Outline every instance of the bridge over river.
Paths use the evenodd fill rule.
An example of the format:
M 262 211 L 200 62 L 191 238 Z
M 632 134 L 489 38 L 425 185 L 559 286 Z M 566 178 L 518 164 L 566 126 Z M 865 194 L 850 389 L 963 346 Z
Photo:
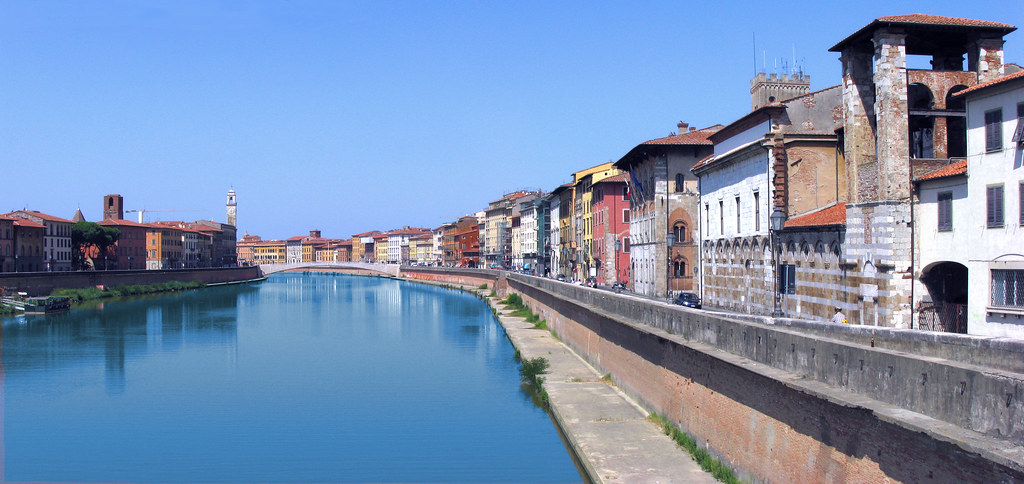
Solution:
M 267 264 L 260 264 L 259 266 L 263 274 L 267 275 L 278 272 L 302 269 L 335 269 L 340 270 L 347 269 L 351 269 L 367 271 L 379 273 L 397 277 L 400 272 L 400 266 L 395 264 L 370 263 L 360 262 L 301 262 L 297 263 Z

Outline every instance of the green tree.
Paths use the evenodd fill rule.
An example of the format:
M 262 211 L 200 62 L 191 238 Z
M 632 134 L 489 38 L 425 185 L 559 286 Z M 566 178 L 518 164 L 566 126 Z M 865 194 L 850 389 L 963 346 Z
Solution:
M 86 259 L 92 259 L 102 257 L 106 261 L 106 256 L 112 254 L 111 250 L 119 239 L 121 233 L 117 228 L 103 226 L 96 223 L 82 221 L 72 225 L 72 249 L 73 263 L 77 269 L 82 269 Z

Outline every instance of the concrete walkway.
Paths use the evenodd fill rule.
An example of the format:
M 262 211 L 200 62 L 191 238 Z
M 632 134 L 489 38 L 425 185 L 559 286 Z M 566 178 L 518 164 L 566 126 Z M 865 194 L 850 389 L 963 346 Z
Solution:
M 680 448 L 653 423 L 645 419 L 648 414 L 618 389 L 602 381 L 597 371 L 547 331 L 535 329 L 522 318 L 511 317 L 496 300 L 487 299 L 501 314 L 499 320 L 524 359 L 542 357 L 548 360 L 550 367 L 544 375 L 544 386 L 549 396 L 552 412 L 591 478 L 598 483 L 718 483 L 710 474 L 704 472 L 685 449 Z

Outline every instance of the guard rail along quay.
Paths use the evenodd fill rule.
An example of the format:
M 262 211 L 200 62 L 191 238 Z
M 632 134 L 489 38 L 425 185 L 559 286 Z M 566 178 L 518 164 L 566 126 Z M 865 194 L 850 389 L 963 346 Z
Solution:
M 1024 482 L 1024 341 L 910 330 L 900 330 L 711 312 L 683 308 L 624 293 L 620 294 L 519 274 L 477 269 L 402 267 L 402 277 L 466 284 L 489 283 L 501 297 L 516 292 L 557 337 L 602 373 L 609 373 L 621 389 L 649 410 L 665 416 L 734 470 L 740 478 L 760 482 L 881 482 L 886 479 L 905 482 Z

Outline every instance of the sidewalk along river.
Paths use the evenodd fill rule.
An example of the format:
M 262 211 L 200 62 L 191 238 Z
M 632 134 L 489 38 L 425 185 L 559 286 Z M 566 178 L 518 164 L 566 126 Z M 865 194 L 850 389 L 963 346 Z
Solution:
M 485 302 L 463 292 L 383 278 L 328 274 L 277 274 L 260 284 L 209 288 L 142 300 L 112 302 L 58 316 L 23 316 L 2 318 L 3 403 L 3 478 L 9 481 L 249 482 L 576 482 L 582 480 L 549 418 L 520 387 L 519 367 L 511 345 Z

